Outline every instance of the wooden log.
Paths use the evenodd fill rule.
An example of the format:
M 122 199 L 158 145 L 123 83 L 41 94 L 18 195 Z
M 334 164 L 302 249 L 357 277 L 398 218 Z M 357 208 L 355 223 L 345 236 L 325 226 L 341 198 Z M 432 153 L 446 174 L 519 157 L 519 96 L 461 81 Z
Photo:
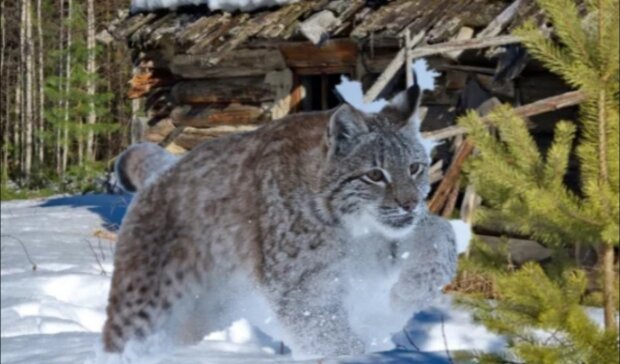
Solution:
M 194 55 L 183 54 L 174 56 L 170 64 L 170 69 L 174 75 L 178 75 L 184 78 L 194 79 L 201 78 L 221 78 L 236 77 L 259 76 L 275 70 L 281 70 L 287 67 L 282 54 L 278 49 L 240 49 L 232 51 L 220 62 L 216 66 L 211 63 L 210 55 L 204 55 L 200 54 Z
M 147 129 L 144 136 L 144 140 L 151 142 L 158 143 L 162 142 L 175 128 L 175 127 L 170 119 L 163 119 L 153 126 Z
M 172 121 L 175 126 L 184 126 L 202 128 L 206 128 L 221 125 L 241 125 L 259 123 L 266 119 L 265 111 L 259 107 L 247 105 L 233 104 L 224 107 L 210 106 L 192 106 L 188 105 L 178 106 L 173 109 L 170 115 Z
M 352 73 L 355 68 L 358 54 L 357 49 L 357 43 L 347 39 L 335 39 L 324 42 L 320 48 L 309 42 L 289 42 L 280 44 L 279 48 L 288 67 L 295 71 L 295 73 L 300 75 L 307 74 L 321 74 Z
M 249 104 L 260 104 L 261 102 L 274 100 L 274 93 L 269 86 L 264 84 L 263 78 L 245 78 L 193 80 L 179 82 L 172 87 L 171 93 L 172 99 L 175 104 L 228 104 L 232 103 Z
M 369 89 L 364 97 L 364 102 L 371 102 L 378 96 L 388 83 L 400 69 L 406 60 L 405 58 L 413 60 L 414 56 L 412 51 L 407 52 L 405 49 L 400 49 L 393 59 L 385 69 L 379 76 L 373 85 Z M 414 36 L 409 43 L 410 47 L 415 47 L 420 42 L 421 42 L 425 35 L 424 30 Z
M 447 218 L 453 217 L 452 216 L 453 212 L 455 208 L 459 193 L 460 189 L 460 179 L 459 177 L 454 185 L 447 199 L 447 201 L 443 209 L 442 213 L 442 217 Z
M 443 166 L 443 161 L 439 160 L 429 168 L 429 176 L 430 184 L 434 184 L 434 183 L 439 181 L 443 178 L 443 174 L 442 170 Z
M 463 164 L 474 148 L 473 143 L 469 140 L 464 140 L 458 150 L 451 164 L 445 174 L 434 195 L 429 203 L 429 209 L 431 212 L 436 214 L 440 212 L 450 194 L 454 186 L 459 179 L 459 177 Z
M 236 126 L 226 125 L 210 128 L 202 128 L 184 127 L 182 132 L 172 141 L 177 145 L 185 149 L 189 150 L 207 140 L 237 133 L 256 130 L 259 127 L 255 125 L 238 125 Z

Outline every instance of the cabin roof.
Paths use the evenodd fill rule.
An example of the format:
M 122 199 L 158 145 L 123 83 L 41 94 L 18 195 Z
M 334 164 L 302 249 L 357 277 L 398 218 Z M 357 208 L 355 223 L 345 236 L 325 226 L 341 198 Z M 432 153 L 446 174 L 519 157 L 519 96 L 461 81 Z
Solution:
M 132 49 L 143 51 L 164 49 L 175 54 L 191 54 L 204 55 L 204 64 L 215 64 L 229 52 L 240 47 L 250 47 L 261 44 L 294 40 L 306 40 L 299 27 L 312 18 L 324 15 L 330 20 L 327 25 L 323 24 L 326 38 L 350 38 L 357 41 L 382 42 L 399 42 L 405 29 L 409 29 L 411 35 L 424 34 L 424 43 L 430 44 L 446 41 L 458 33 L 459 29 L 465 26 L 475 29 L 483 29 L 514 1 L 482 0 L 397 0 L 389 1 L 347 0 L 307 0 L 269 9 L 251 12 L 234 12 L 210 11 L 206 6 L 188 7 L 178 9 L 128 15 L 119 19 L 110 26 L 109 31 L 116 39 L 126 41 Z M 532 0 L 522 0 L 517 13 L 504 30 L 509 31 L 526 19 L 540 16 L 540 12 Z

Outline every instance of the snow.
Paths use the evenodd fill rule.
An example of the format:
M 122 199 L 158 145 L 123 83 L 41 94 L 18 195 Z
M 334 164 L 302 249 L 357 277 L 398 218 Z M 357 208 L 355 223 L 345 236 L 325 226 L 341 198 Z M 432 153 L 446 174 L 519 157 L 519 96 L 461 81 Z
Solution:
M 450 224 L 454 230 L 456 238 L 457 254 L 460 254 L 466 252 L 469 246 L 469 244 L 473 236 L 472 230 L 470 224 L 460 219 L 450 220 Z
M 29 363 L 118 363 L 115 358 L 96 356 L 100 349 L 100 333 L 105 317 L 105 311 L 112 270 L 113 242 L 97 238 L 92 234 L 103 227 L 113 228 L 118 226 L 130 200 L 129 196 L 95 195 L 79 196 L 58 196 L 42 200 L 4 202 L 0 205 L 2 233 L 1 242 L 1 363 L 6 364 Z M 328 358 L 322 363 L 447 363 L 443 333 L 445 333 L 450 350 L 501 350 L 505 344 L 504 340 L 474 323 L 469 312 L 452 305 L 450 297 L 446 296 L 430 308 L 418 313 L 407 323 L 403 320 L 408 336 L 397 332 L 392 341 L 387 337 L 371 351 L 397 346 L 393 349 L 352 358 Z M 284 343 L 261 332 L 246 319 L 235 321 L 228 329 L 209 334 L 197 345 L 179 348 L 163 347 L 147 356 L 143 348 L 134 350 L 135 363 L 194 363 L 227 364 L 250 363 L 265 364 L 288 363 L 317 363 L 316 359 L 295 360 Z M 25 251 L 36 266 L 35 271 Z M 271 317 L 265 317 L 265 322 L 273 321 Z M 408 254 L 403 254 L 402 259 L 407 259 Z
M 278 6 L 299 1 L 297 0 L 132 0 L 131 6 L 132 8 L 132 12 L 151 11 L 162 9 L 175 9 L 182 6 L 197 5 L 207 5 L 212 10 L 222 10 L 230 12 L 239 10 L 242 11 L 251 11 L 263 8 Z

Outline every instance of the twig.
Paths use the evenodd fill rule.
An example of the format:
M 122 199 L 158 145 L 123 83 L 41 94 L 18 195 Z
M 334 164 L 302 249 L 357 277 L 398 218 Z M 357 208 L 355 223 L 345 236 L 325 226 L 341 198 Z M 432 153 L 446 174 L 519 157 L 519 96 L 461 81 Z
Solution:
M 454 362 L 449 350 L 447 340 L 445 333 L 445 328 L 444 317 L 442 313 L 441 318 L 441 328 L 443 340 L 444 341 L 445 351 L 447 355 L 448 359 L 451 364 L 454 364 Z
M 403 328 L 402 330 L 409 343 L 412 345 L 417 352 L 421 352 L 420 351 L 419 347 L 415 344 L 413 340 L 410 336 L 408 332 Z
M 29 253 L 23 241 L 20 239 L 12 235 L 8 234 L 4 235 L 1 236 L 11 238 L 17 241 L 21 246 L 29 262 L 31 263 L 32 267 L 32 271 L 36 271 L 37 267 L 36 263 L 34 262 Z
M 87 243 L 91 250 L 100 268 L 101 272 L 101 274 L 107 276 L 107 273 L 103 266 L 101 261 L 90 241 L 91 240 L 85 239 L 84 239 Z

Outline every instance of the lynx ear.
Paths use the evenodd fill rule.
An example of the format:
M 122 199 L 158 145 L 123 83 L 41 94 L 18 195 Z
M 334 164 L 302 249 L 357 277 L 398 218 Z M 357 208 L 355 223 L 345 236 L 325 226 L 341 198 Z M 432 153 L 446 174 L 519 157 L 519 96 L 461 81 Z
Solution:
M 347 103 L 345 103 L 338 108 L 332 115 L 330 119 L 327 131 L 327 139 L 329 147 L 335 151 L 340 151 L 352 141 L 357 136 L 368 132 L 369 130 L 360 112 Z
M 392 98 L 387 106 L 381 112 L 397 114 L 395 119 L 402 122 L 402 127 L 415 123 L 415 117 L 419 109 L 422 93 L 417 81 L 417 79 L 414 72 L 414 84 L 407 89 L 399 93 Z

